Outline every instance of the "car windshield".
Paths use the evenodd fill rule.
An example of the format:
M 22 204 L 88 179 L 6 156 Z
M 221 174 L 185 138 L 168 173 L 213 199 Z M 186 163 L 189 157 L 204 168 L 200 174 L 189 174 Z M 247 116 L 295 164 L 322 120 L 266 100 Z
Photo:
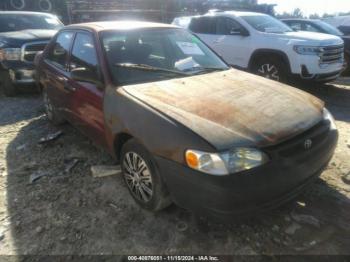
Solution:
M 339 30 L 333 26 L 325 22 L 321 21 L 315 21 L 316 24 L 320 27 L 326 32 L 333 35 L 339 36 L 343 36 L 344 34 Z
M 58 30 L 64 26 L 59 20 L 59 19 L 54 16 L 45 15 L 29 14 L 0 14 L 0 32 L 11 32 L 32 29 L 41 29 L 54 30 Z
M 146 29 L 126 31 L 105 31 L 101 32 L 101 38 L 114 82 L 118 85 L 126 85 L 157 81 L 179 77 L 183 77 L 200 74 L 230 69 L 227 65 L 213 52 L 195 36 L 183 29 L 169 28 L 156 28 L 152 29 Z
M 282 33 L 291 32 L 293 31 L 290 27 L 278 20 L 270 16 L 266 15 L 248 15 L 246 16 L 241 16 L 241 18 L 245 20 L 248 24 L 257 30 L 261 32 L 272 33 Z

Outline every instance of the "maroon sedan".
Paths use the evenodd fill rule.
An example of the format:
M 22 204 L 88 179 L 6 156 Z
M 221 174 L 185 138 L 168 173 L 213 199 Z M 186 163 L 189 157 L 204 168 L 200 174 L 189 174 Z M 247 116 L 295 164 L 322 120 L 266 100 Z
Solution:
M 306 93 L 283 84 L 229 68 L 226 63 L 196 37 L 185 30 L 170 25 L 126 21 L 122 22 L 104 22 L 67 26 L 57 34 L 45 50 L 36 60 L 38 84 L 42 87 L 47 116 L 56 125 L 67 120 L 98 144 L 108 150 L 121 164 L 125 180 L 132 197 L 143 207 L 156 212 L 173 202 L 185 208 L 217 217 L 231 217 L 238 214 L 248 214 L 276 206 L 296 196 L 309 183 L 319 176 L 332 157 L 339 136 L 331 115 L 320 100 Z

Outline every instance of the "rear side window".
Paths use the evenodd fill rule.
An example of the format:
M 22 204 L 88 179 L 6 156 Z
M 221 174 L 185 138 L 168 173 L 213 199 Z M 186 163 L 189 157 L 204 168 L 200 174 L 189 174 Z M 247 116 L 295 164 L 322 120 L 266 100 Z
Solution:
M 74 34 L 73 32 L 61 32 L 57 37 L 53 47 L 52 48 L 49 53 L 47 59 L 51 62 L 56 66 L 60 68 L 65 69 L 67 64 L 67 60 L 69 52 L 72 42 Z
M 77 33 L 74 43 L 71 56 L 70 63 L 70 69 L 80 68 L 84 68 L 88 69 L 93 72 L 96 72 L 98 69 L 98 61 L 94 43 L 92 35 L 88 33 Z
M 213 17 L 201 17 L 197 18 L 193 18 L 190 24 L 189 28 L 192 32 L 200 34 L 215 34 L 216 28 L 216 19 Z

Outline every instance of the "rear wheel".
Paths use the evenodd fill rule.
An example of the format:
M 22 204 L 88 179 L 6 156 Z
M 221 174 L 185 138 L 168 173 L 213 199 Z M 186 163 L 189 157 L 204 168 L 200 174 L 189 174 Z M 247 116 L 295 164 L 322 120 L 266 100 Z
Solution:
M 65 119 L 60 115 L 58 111 L 52 103 L 52 102 L 47 93 L 47 89 L 45 87 L 42 92 L 43 94 L 43 99 L 45 110 L 45 112 L 49 120 L 55 125 L 59 125 L 64 123 L 65 121 Z
M 283 61 L 280 61 L 276 58 L 272 58 L 264 57 L 257 60 L 256 63 L 253 68 L 253 72 L 256 74 L 266 78 L 280 82 L 287 82 L 287 67 Z
M 153 158 L 149 152 L 139 143 L 135 139 L 131 139 L 123 146 L 121 154 L 121 163 L 124 179 L 129 191 L 136 202 L 143 208 L 153 211 L 157 211 L 165 208 L 171 204 L 171 200 L 154 162 Z
M 9 97 L 15 96 L 17 93 L 17 87 L 13 84 L 9 75 L 7 72 L 5 72 L 1 74 L 1 80 L 4 94 Z

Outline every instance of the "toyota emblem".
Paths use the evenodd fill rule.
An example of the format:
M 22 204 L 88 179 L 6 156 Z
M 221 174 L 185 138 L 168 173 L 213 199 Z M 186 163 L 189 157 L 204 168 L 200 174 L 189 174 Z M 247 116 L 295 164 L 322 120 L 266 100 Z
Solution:
M 304 143 L 304 148 L 307 150 L 309 150 L 312 146 L 313 143 L 311 139 L 307 139 Z

